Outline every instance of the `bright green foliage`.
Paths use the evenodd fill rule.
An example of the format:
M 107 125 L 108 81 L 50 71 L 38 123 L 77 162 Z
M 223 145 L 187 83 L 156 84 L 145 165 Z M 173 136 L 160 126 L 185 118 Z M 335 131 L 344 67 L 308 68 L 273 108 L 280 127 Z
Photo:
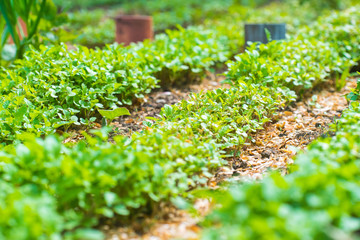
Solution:
M 216 197 L 221 203 L 221 207 L 209 216 L 207 224 L 211 227 L 205 231 L 203 239 L 321 239 L 334 239 L 334 235 L 342 239 L 357 239 L 356 234 L 360 229 L 360 179 L 359 175 L 360 163 L 360 108 L 359 103 L 354 103 L 351 108 L 343 113 L 342 117 L 337 123 L 337 133 L 335 137 L 318 140 L 309 147 L 306 153 L 301 154 L 295 159 L 296 164 L 290 174 L 284 177 L 275 172 L 260 183 L 248 183 L 238 186 L 232 186 L 229 191 L 222 192 Z
M 314 39 L 309 40 L 274 41 L 266 45 L 261 45 L 258 47 L 254 43 L 246 52 L 235 57 L 235 62 L 228 62 L 227 82 L 236 85 L 240 82 L 244 81 L 250 83 L 264 83 L 269 86 L 286 86 L 300 93 L 307 89 L 311 88 L 324 81 L 330 76 L 332 72 L 341 72 L 348 68 L 355 63 L 351 59 L 344 57 L 340 57 L 336 49 L 328 43 L 321 42 Z
M 179 133 L 190 137 L 190 139 L 196 139 L 200 141 L 207 142 L 213 140 L 220 144 L 221 148 L 227 148 L 241 146 L 249 139 L 249 134 L 261 129 L 263 125 L 271 119 L 277 109 L 286 103 L 295 100 L 295 94 L 288 89 L 274 88 L 268 88 L 258 84 L 247 84 L 243 81 L 238 87 L 234 87 L 230 89 L 219 89 L 192 95 L 187 99 L 173 106 L 165 106 L 161 113 L 164 125 L 169 128 L 178 129 Z
M 32 185 L 14 186 L 5 180 L 9 180 L 7 175 L 4 181 L 2 176 L 0 182 L 0 233 L 0 240 L 15 239 L 33 239 L 52 240 L 59 239 L 63 224 L 63 220 L 56 211 L 56 203 L 54 198 L 48 194 L 39 190 L 40 189 Z M 0 164 L 1 168 L 7 166 Z
M 163 87 L 186 84 L 201 78 L 215 64 L 227 60 L 230 55 L 228 48 L 228 38 L 217 35 L 215 31 L 198 28 L 192 28 L 180 30 L 168 31 L 167 35 L 159 35 L 155 41 L 140 43 L 127 48 L 117 45 L 108 46 L 103 50 L 98 49 L 94 50 L 79 46 L 76 50 L 68 50 L 65 45 L 42 47 L 39 51 L 33 50 L 27 52 L 23 60 L 16 61 L 11 69 L 0 69 L 1 84 L 0 127 L 0 141 L 11 142 L 24 131 L 34 133 L 38 136 L 54 132 L 55 128 L 63 127 L 66 131 L 72 124 L 79 125 L 87 125 L 95 120 L 96 109 L 114 109 L 122 105 L 131 105 L 134 98 L 141 98 L 155 88 L 160 79 Z
M 34 50 L 27 52 L 23 60 L 16 62 L 13 69 L 4 69 L 0 70 L 1 81 L 0 130 L 1 140 L 11 141 L 15 139 L 16 135 L 24 131 L 34 133 L 38 135 L 52 132 L 60 126 L 64 126 L 65 130 L 72 124 L 87 124 L 95 120 L 94 113 L 97 108 L 113 109 L 120 105 L 130 104 L 134 98 L 142 98 L 144 93 L 148 93 L 156 86 L 157 80 L 149 74 L 149 70 L 139 67 L 143 63 L 141 59 L 137 58 L 125 48 L 115 45 L 102 50 L 92 50 L 85 47 L 80 47 L 76 50 L 70 52 L 65 45 L 48 48 L 43 46 L 40 51 Z
M 111 12 L 107 13 L 102 9 L 96 9 L 90 11 L 84 10 L 68 13 L 68 21 L 63 27 L 76 36 L 72 43 L 88 46 L 90 47 L 97 46 L 101 47 L 115 42 L 115 21 L 110 18 L 105 18 L 109 15 L 116 15 Z
M 331 9 L 339 10 L 343 10 L 352 5 L 356 4 L 358 2 L 355 0 L 319 0 L 315 1 L 307 0 L 284 0 L 284 2 L 291 3 L 295 4 L 299 6 L 311 7 L 312 8 L 320 14 L 324 11 Z
M 299 37 L 304 39 L 313 38 L 320 40 L 325 40 L 331 42 L 332 46 L 338 51 L 341 57 L 351 58 L 355 61 L 359 61 L 360 59 L 359 43 L 360 39 L 359 33 L 360 29 L 359 22 L 360 24 L 360 18 L 358 14 L 359 7 L 353 7 L 345 11 L 334 13 L 328 16 L 319 18 L 315 25 L 310 28 L 309 26 L 302 29 L 299 33 Z
M 360 229 L 360 180 L 359 176 L 360 162 L 360 104 L 356 100 L 357 90 L 348 96 L 353 102 L 333 128 L 338 133 L 332 138 L 323 138 L 310 145 L 307 151 L 297 156 L 295 160 L 296 165 L 290 169 L 290 175 L 282 176 L 276 171 L 261 182 L 245 183 L 237 186 L 233 185 L 227 190 L 214 193 L 214 198 L 219 207 L 205 220 L 206 229 L 202 239 L 357 239 L 357 235 Z M 337 14 L 333 17 L 323 18 L 312 28 L 307 28 L 300 31 L 298 37 L 286 41 L 261 45 L 257 49 L 255 45 L 247 52 L 236 57 L 235 62 L 228 62 L 229 70 L 227 74 L 229 82 L 236 86 L 244 82 L 253 83 L 261 83 L 273 86 L 287 86 L 300 93 L 304 90 L 314 86 L 325 77 L 329 77 L 334 73 L 348 73 L 350 67 L 358 60 L 360 41 L 358 36 L 360 19 L 357 14 L 358 11 L 354 8 Z
M 347 100 L 349 101 L 353 101 L 360 100 L 360 78 L 357 83 L 357 85 L 356 89 L 355 89 L 346 96 Z
M 64 229 L 70 230 L 78 226 L 87 227 L 98 223 L 98 219 L 106 217 L 125 216 L 135 212 L 151 211 L 157 202 L 175 197 L 200 183 L 205 183 L 210 171 L 221 165 L 221 161 L 213 143 L 188 143 L 184 138 L 175 137 L 177 129 L 169 131 L 151 130 L 143 133 L 135 134 L 130 138 L 118 136 L 115 140 L 115 144 L 108 142 L 101 132 L 96 133 L 100 138 L 93 138 L 87 135 L 87 143 L 81 142 L 72 147 L 68 147 L 62 144 L 60 140 L 52 136 L 48 137 L 44 140 L 39 139 L 27 141 L 24 145 L 19 145 L 14 149 L 2 153 L 1 162 L 0 177 L 17 186 L 26 185 L 34 189 L 42 195 L 51 195 L 50 202 L 56 201 L 57 211 L 64 219 L 65 225 L 58 225 Z M 14 216 L 2 215 L 2 220 L 7 222 Z M 0 234 L 9 234 L 3 230 L 0 223 Z M 8 195 L 0 195 L 0 204 L 3 200 Z M 6 211 L 5 206 L 0 206 L 0 211 Z M 59 229 L 53 228 L 54 234 Z M 32 239 L 24 237 L 19 239 Z M 43 212 L 41 217 L 45 217 Z
M 131 115 L 127 108 L 117 108 L 116 109 L 110 110 L 104 110 L 98 109 L 98 111 L 102 116 L 103 117 L 108 121 L 107 124 L 108 126 L 115 118 L 126 115 Z
M 115 42 L 115 23 L 113 19 L 106 19 L 97 24 L 97 26 L 95 27 L 91 26 L 93 25 L 88 25 L 83 28 L 79 30 L 81 34 L 75 39 L 74 38 L 74 43 L 91 47 L 97 46 L 102 47 L 107 44 L 111 44 Z M 77 34 L 79 32 L 74 30 L 73 34 Z
M 192 82 L 196 80 L 200 80 L 211 67 L 220 62 L 225 62 L 231 55 L 228 44 L 229 38 L 220 35 L 215 31 L 203 29 L 202 27 L 190 27 L 187 29 L 181 28 L 179 25 L 178 30 L 169 30 L 164 34 L 157 35 L 154 41 L 145 41 L 132 46 L 132 50 L 136 52 L 140 58 L 145 60 L 149 68 L 152 68 L 155 77 L 159 79 L 162 86 L 167 87 L 173 85 L 181 86 Z
M 10 36 L 13 40 L 16 50 L 15 56 L 11 56 L 15 59 L 21 58 L 29 45 L 34 39 L 39 30 L 39 25 L 41 21 L 46 20 L 51 21 L 55 19 L 56 12 L 56 8 L 51 0 L 19 0 L 15 1 L 9 0 L 2 0 L 0 3 L 0 31 L 1 35 L 0 50 L 0 61 L 2 58 L 3 48 L 7 42 Z M 24 22 L 26 29 L 24 29 L 19 22 L 20 18 Z M 23 34 L 27 31 L 27 35 Z M 35 40 L 39 42 L 39 39 Z
M 350 66 L 353 52 L 347 57 L 347 48 L 337 47 L 333 40 L 327 38 L 317 39 L 313 37 L 306 38 L 300 30 L 300 37 L 277 43 L 255 46 L 229 64 L 228 80 L 232 83 L 231 89 L 221 89 L 193 95 L 189 99 L 172 106 L 165 106 L 161 114 L 162 118 L 153 124 L 147 122 L 145 130 L 130 137 L 114 137 L 114 143 L 108 142 L 106 129 L 94 133 L 97 137 L 86 136 L 86 140 L 68 147 L 53 135 L 38 140 L 25 134 L 21 136 L 24 143 L 6 147 L 0 154 L 0 177 L 10 188 L 29 187 L 34 190 L 34 206 L 44 205 L 60 224 L 53 226 L 51 220 L 33 235 L 21 236 L 18 239 L 43 239 L 63 233 L 65 237 L 81 239 L 92 237 L 100 238 L 97 232 L 87 229 L 98 224 L 100 219 L 117 217 L 121 219 L 154 211 L 160 201 L 169 201 L 179 196 L 186 196 L 186 192 L 200 184 L 205 184 L 212 170 L 223 164 L 222 155 L 241 147 L 249 133 L 261 128 L 278 108 L 295 97 L 293 90 L 300 92 L 313 86 L 334 71 L 339 72 Z M 0 123 L 2 138 L 7 139 L 26 130 L 30 132 L 47 133 L 62 125 L 66 127 L 72 124 L 87 124 L 96 109 L 114 109 L 131 101 L 154 88 L 157 82 L 155 75 L 168 85 L 184 83 L 183 77 L 191 76 L 191 81 L 199 77 L 215 63 L 223 61 L 230 56 L 233 42 L 227 37 L 221 37 L 217 31 L 192 28 L 185 30 L 181 28 L 160 36 L 152 43 L 146 42 L 126 48 L 114 45 L 102 50 L 90 50 L 82 47 L 70 52 L 63 45 L 29 52 L 23 60 L 17 62 L 12 69 L 1 69 L 1 100 Z M 340 132 L 337 138 L 341 144 L 336 146 L 339 155 L 325 153 L 332 143 L 327 146 L 320 144 L 322 157 L 297 165 L 304 168 L 285 178 L 276 174 L 261 184 L 253 183 L 241 188 L 222 194 L 226 197 L 222 207 L 210 219 L 211 223 L 223 222 L 216 227 L 222 238 L 237 239 L 243 236 L 256 239 L 263 237 L 276 238 L 285 235 L 295 240 L 300 236 L 313 236 L 320 239 L 326 238 L 335 225 L 346 234 L 358 229 L 358 219 L 353 219 L 359 211 L 357 177 L 359 136 L 346 128 L 346 122 L 339 124 Z M 17 227 L 0 224 L 0 233 L 8 239 Z M 12 208 L 15 215 L 6 215 L 5 223 L 23 212 L 21 206 Z M 0 193 L 0 213 L 6 209 L 2 203 L 15 201 Z M 330 160 L 335 157 L 349 165 L 341 172 L 342 165 Z M 352 34 L 345 37 L 355 46 L 357 36 Z M 30 232 L 34 225 L 26 222 L 20 225 Z M 221 239 L 216 232 L 210 231 L 209 239 Z M 41 220 L 47 215 L 40 211 L 32 210 Z M 347 151 L 351 153 L 349 159 L 340 155 Z M 343 210 L 338 210 L 339 202 L 344 203 Z M 298 210 L 303 202 L 305 211 Z M 328 196 L 336 196 L 327 202 Z M 300 232 L 299 226 L 306 230 Z
M 275 41 L 268 44 L 258 46 L 254 44 L 244 53 L 236 56 L 234 61 L 228 62 L 227 82 L 236 85 L 238 80 L 253 83 L 265 83 L 271 86 L 287 86 L 299 93 L 320 83 L 330 76 L 348 72 L 351 67 L 358 61 L 359 55 L 359 46 L 360 40 L 359 36 L 360 28 L 359 29 L 360 19 L 357 14 L 357 8 L 353 8 L 330 17 L 320 19 L 313 27 L 307 27 L 303 29 L 293 38 L 286 41 Z M 345 79 L 342 77 L 336 77 L 339 79 Z

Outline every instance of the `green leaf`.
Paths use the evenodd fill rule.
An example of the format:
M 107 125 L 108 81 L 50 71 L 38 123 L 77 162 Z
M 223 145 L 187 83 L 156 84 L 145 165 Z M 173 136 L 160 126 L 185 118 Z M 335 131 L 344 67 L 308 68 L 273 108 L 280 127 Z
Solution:
M 116 197 L 117 197 L 115 193 L 111 192 L 105 192 L 104 196 L 107 206 L 109 206 L 113 205 L 114 201 L 115 203 Z
M 114 209 L 114 210 L 117 214 L 125 216 L 129 215 L 130 212 L 129 211 L 125 206 L 126 205 L 117 205 Z
M 110 121 L 110 122 L 116 118 L 122 116 L 127 115 L 131 115 L 127 108 L 117 108 L 113 110 L 102 110 L 98 109 L 98 111 L 102 116 Z
M 73 239 L 84 240 L 100 240 L 104 239 L 104 234 L 100 231 L 92 229 L 77 229 L 73 237 L 75 238 Z
M 272 39 L 271 34 L 269 30 L 266 28 L 265 29 L 266 37 L 269 43 L 270 41 L 271 43 Z
M 27 112 L 27 108 L 26 105 L 24 105 L 18 109 L 15 113 L 14 116 L 17 121 L 22 121 L 23 119 L 24 114 Z

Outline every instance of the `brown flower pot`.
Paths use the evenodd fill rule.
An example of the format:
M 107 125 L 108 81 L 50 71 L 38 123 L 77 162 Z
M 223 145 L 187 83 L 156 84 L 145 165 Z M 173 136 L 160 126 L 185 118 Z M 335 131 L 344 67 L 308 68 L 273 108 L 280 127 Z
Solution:
M 121 15 L 114 18 L 116 25 L 116 42 L 121 43 L 125 45 L 129 45 L 130 43 L 142 41 L 146 39 L 153 39 L 153 24 L 152 17 L 148 16 L 132 15 Z
M 26 25 L 24 21 L 20 18 L 18 18 L 18 23 L 19 23 L 24 34 L 26 36 L 28 35 Z M 14 44 L 14 42 L 12 37 L 10 34 L 10 37 L 8 39 L 8 43 L 10 44 Z M 19 34 L 20 40 L 24 39 L 23 38 L 21 34 Z M 18 26 L 17 27 L 17 32 L 20 33 L 20 30 Z

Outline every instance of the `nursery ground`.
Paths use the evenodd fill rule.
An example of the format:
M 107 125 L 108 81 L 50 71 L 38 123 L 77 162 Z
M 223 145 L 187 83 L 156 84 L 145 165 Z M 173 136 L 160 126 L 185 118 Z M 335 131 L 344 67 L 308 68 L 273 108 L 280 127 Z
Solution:
M 209 182 L 209 188 L 219 188 L 224 183 L 238 181 L 252 181 L 260 180 L 270 171 L 276 170 L 286 174 L 288 165 L 293 163 L 293 157 L 297 151 L 304 150 L 307 145 L 317 138 L 333 134 L 328 131 L 328 127 L 335 119 L 340 117 L 342 112 L 348 105 L 344 95 L 350 92 L 351 89 L 356 87 L 356 81 L 352 78 L 342 90 L 338 92 L 332 87 L 328 87 L 311 92 L 308 97 L 281 110 L 271 123 L 267 124 L 263 130 L 257 132 L 254 136 L 254 141 L 249 143 L 243 147 L 240 157 L 230 158 L 228 166 L 219 169 L 213 178 Z M 185 211 L 177 210 L 173 207 L 165 205 L 162 209 L 163 212 L 157 215 L 162 217 L 148 218 L 141 222 L 134 223 L 132 227 L 123 227 L 115 228 L 111 226 L 105 226 L 102 228 L 106 234 L 108 240 L 129 239 L 163 240 L 172 239 L 199 239 L 199 234 L 201 229 L 198 224 L 203 216 L 211 209 L 211 204 L 209 200 L 205 199 L 199 199 L 195 201 L 194 208 L 198 210 L 198 215 L 195 217 Z

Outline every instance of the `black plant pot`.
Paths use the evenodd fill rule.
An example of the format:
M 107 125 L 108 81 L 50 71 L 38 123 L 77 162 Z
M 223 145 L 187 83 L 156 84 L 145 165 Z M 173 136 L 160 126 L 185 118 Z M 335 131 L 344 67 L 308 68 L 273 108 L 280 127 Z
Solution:
M 278 40 L 285 39 L 286 37 L 286 25 L 285 23 L 282 23 L 278 24 L 245 24 L 245 42 L 247 47 L 248 45 L 248 41 L 253 42 L 268 43 L 268 37 L 265 30 L 266 28 L 269 32 L 272 40 Z

